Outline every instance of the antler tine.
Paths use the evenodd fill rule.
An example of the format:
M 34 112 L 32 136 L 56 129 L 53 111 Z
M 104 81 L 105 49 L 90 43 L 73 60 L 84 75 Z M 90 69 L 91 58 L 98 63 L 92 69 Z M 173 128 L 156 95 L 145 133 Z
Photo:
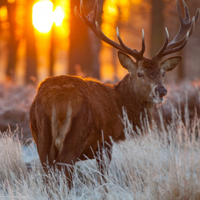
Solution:
M 145 36 L 144 29 L 142 29 L 142 48 L 140 52 L 139 52 L 142 57 L 145 51 Z
M 95 27 L 95 21 L 97 21 L 98 7 L 98 0 L 95 0 L 94 9 L 94 10 L 89 13 L 87 17 L 87 18 Z
M 98 7 L 98 0 L 95 0 L 94 9 L 94 10 L 89 13 L 88 16 L 86 16 L 83 5 L 83 1 L 81 0 L 80 3 L 80 13 L 78 13 L 76 6 L 74 11 L 77 17 L 81 19 L 82 23 L 83 22 L 91 28 L 91 29 L 100 39 L 109 44 L 115 48 L 121 51 L 134 57 L 137 61 L 142 59 L 143 58 L 143 54 L 145 50 L 145 45 L 144 38 L 143 36 L 142 43 L 142 49 L 139 53 L 137 50 L 133 49 L 130 48 L 125 45 L 119 35 L 119 31 L 117 31 L 117 33 L 120 44 L 108 38 L 102 31 L 97 21 Z
M 180 5 L 178 0 L 176 0 L 177 4 L 177 10 L 179 15 L 180 23 L 181 23 L 180 26 L 179 30 L 177 34 L 170 44 L 167 47 L 168 49 L 176 47 L 182 43 L 184 41 L 187 34 L 188 30 L 192 30 L 190 29 L 192 25 L 192 21 L 190 21 L 190 15 L 189 10 L 187 6 L 187 5 L 184 0 L 182 0 L 184 7 L 185 18 L 184 19 L 181 13 L 180 6 Z
M 91 26 L 91 23 L 89 19 L 88 21 L 88 19 L 85 15 L 84 9 L 83 9 L 81 5 L 82 5 L 80 2 L 80 14 L 78 11 L 76 6 L 75 5 L 74 11 L 75 15 L 84 23 L 87 25 Z
M 193 32 L 195 25 L 196 20 L 197 21 L 200 11 L 199 7 L 196 12 L 196 14 L 192 19 L 192 24 L 190 33 L 189 38 Z
M 180 5 L 178 0 L 176 0 L 177 4 L 177 9 L 179 17 L 180 22 L 180 26 L 179 30 L 177 34 L 171 42 L 165 46 L 166 42 L 165 43 L 159 52 L 154 57 L 154 59 L 160 59 L 166 55 L 168 55 L 176 52 L 182 49 L 186 44 L 188 39 L 191 35 L 196 22 L 199 15 L 199 9 L 197 9 L 196 15 L 190 21 L 190 15 L 188 7 L 184 0 L 181 0 L 183 4 L 185 16 L 184 19 L 181 13 Z
M 98 0 L 95 0 L 94 11 L 94 21 L 97 21 L 98 7 Z
M 74 12 L 75 14 L 82 22 L 86 24 L 84 20 L 82 18 L 80 14 L 78 13 L 77 8 L 75 5 Z
M 102 31 L 100 27 L 100 26 L 96 20 L 95 23 L 96 28 L 94 33 L 102 40 L 108 44 L 109 44 L 119 50 L 128 54 L 131 54 L 126 50 L 119 44 L 108 38 Z
M 85 17 L 85 14 L 83 4 L 83 0 L 80 0 L 80 15 L 83 16 L 84 15 Z
M 188 30 L 190 32 L 189 37 L 191 36 L 194 26 L 199 14 L 199 9 L 198 9 L 194 21 L 194 16 L 190 22 L 190 15 L 189 10 L 187 6 L 187 5 L 184 0 L 182 0 L 182 1 L 184 5 L 185 15 L 186 15 L 184 19 L 183 18 L 181 14 L 180 7 L 178 0 L 177 0 L 178 4 L 177 6 L 179 15 L 180 17 L 181 15 L 180 20 L 181 24 L 179 30 L 177 34 L 173 40 L 167 47 L 167 49 L 170 49 L 178 46 L 183 42 L 184 42 L 187 35 Z
M 193 17 L 192 20 L 191 28 L 189 32 L 189 38 L 192 34 L 195 26 L 195 17 Z
M 118 27 L 117 26 L 116 31 L 118 40 L 120 44 L 127 52 L 132 53 L 132 49 L 125 45 L 120 36 Z
M 200 12 L 200 8 L 198 8 L 196 12 L 195 19 L 195 23 L 197 20 Z
M 195 25 L 196 20 L 197 21 L 200 11 L 199 7 L 196 12 L 196 14 L 192 19 L 192 24 L 190 33 L 189 38 L 193 32 Z
M 176 52 L 179 51 L 186 45 L 189 38 L 189 30 L 185 38 L 185 39 L 180 46 L 174 48 L 169 50 L 164 51 L 162 55 L 163 58 L 165 56 Z
M 184 0 L 183 2 L 185 15 L 185 19 L 184 17 L 185 22 L 189 23 L 190 21 L 190 15 L 189 10 L 186 3 L 185 2 Z M 180 5 L 179 6 L 180 8 Z
M 162 55 L 166 48 L 168 44 L 169 40 L 169 33 L 167 27 L 165 27 L 166 38 L 165 42 L 162 47 L 156 55 L 157 56 L 152 57 L 155 59 L 162 57 Z
M 142 47 L 142 50 L 138 53 L 134 48 L 134 50 L 125 45 L 120 36 L 118 27 L 117 26 L 116 33 L 117 31 L 117 36 L 120 44 L 127 52 L 128 54 L 133 56 L 134 57 L 138 60 L 142 57 L 143 57 L 143 52 L 144 54 L 143 49 Z M 144 42 L 144 39 L 143 40 Z

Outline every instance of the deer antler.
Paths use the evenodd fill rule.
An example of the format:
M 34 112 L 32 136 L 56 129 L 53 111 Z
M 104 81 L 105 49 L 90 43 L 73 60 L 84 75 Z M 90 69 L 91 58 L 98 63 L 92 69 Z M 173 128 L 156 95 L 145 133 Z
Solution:
M 180 23 L 180 27 L 178 32 L 174 39 L 169 43 L 169 34 L 167 28 L 165 28 L 166 35 L 166 39 L 164 44 L 162 47 L 158 52 L 153 58 L 155 60 L 161 60 L 164 56 L 177 52 L 183 48 L 186 44 L 193 31 L 194 27 L 199 15 L 200 11 L 198 8 L 196 14 L 190 21 L 190 14 L 187 5 L 184 0 L 181 0 L 184 6 L 185 17 L 184 19 L 181 13 L 180 6 L 180 5 L 178 0 L 176 0 L 177 6 L 177 10 L 179 15 Z M 76 6 L 75 8 L 75 12 L 76 16 L 80 18 L 82 22 L 89 26 L 92 31 L 102 40 L 108 44 L 121 51 L 132 56 L 138 61 L 144 59 L 143 55 L 145 51 L 145 41 L 144 30 L 142 30 L 142 48 L 139 52 L 135 49 L 132 49 L 125 45 L 122 40 L 120 36 L 118 28 L 117 29 L 117 35 L 119 42 L 119 43 L 116 42 L 108 38 L 102 31 L 97 21 L 98 7 L 98 0 L 95 0 L 94 10 L 92 11 L 86 16 L 83 5 L 83 1 L 81 0 L 80 3 L 80 13 L 78 13 L 77 8 Z
M 138 61 L 143 59 L 143 55 L 145 51 L 145 42 L 144 29 L 142 32 L 142 47 L 141 51 L 138 52 L 137 50 L 129 48 L 129 47 L 124 44 L 120 36 L 118 28 L 117 29 L 117 35 L 119 42 L 119 43 L 116 42 L 108 38 L 102 31 L 97 21 L 98 1 L 99 0 L 95 0 L 94 10 L 92 11 L 86 16 L 83 5 L 83 1 L 81 0 L 80 3 L 80 13 L 78 13 L 77 8 L 76 6 L 75 9 L 75 13 L 81 20 L 83 22 L 90 27 L 91 30 L 102 40 L 108 44 L 121 51 L 132 56 Z
M 184 0 L 182 0 L 184 7 L 185 18 L 184 19 L 181 13 L 180 6 L 180 5 L 178 0 L 176 0 L 177 5 L 177 9 L 179 17 L 180 23 L 180 27 L 178 32 L 174 39 L 168 44 L 169 40 L 169 34 L 166 27 L 165 31 L 166 29 L 166 40 L 163 46 L 153 58 L 153 59 L 158 60 L 167 55 L 177 52 L 183 48 L 186 44 L 193 31 L 195 24 L 196 20 L 197 21 L 200 11 L 199 9 L 197 9 L 196 14 L 192 19 L 191 21 L 190 18 L 190 14 L 187 5 Z

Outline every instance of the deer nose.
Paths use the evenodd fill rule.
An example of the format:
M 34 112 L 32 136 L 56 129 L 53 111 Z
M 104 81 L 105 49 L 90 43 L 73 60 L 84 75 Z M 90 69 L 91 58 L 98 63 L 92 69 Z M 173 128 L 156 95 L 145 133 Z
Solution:
M 162 86 L 157 86 L 155 89 L 156 96 L 157 95 L 160 97 L 162 97 L 166 95 L 167 94 L 167 90 L 164 86 L 160 85 Z

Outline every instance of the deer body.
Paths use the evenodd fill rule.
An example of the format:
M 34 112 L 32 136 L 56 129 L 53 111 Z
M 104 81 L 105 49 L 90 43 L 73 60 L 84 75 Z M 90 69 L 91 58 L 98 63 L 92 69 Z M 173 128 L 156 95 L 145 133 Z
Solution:
M 93 155 L 90 146 L 95 150 L 97 149 L 97 141 L 101 142 L 101 130 L 105 131 L 104 132 L 105 139 L 107 139 L 106 131 L 115 139 L 120 137 L 122 129 L 122 124 L 119 116 L 121 116 L 121 100 L 115 89 L 110 86 L 106 86 L 96 81 L 89 79 L 85 80 L 77 77 L 69 76 L 59 76 L 46 79 L 40 86 L 38 90 L 38 94 L 36 97 L 30 113 L 31 119 L 31 125 L 33 132 L 38 133 L 34 137 L 35 141 L 39 141 L 43 138 L 49 139 L 46 151 L 38 155 L 45 154 L 41 157 L 45 164 L 48 155 L 51 164 L 57 157 L 58 161 L 60 156 L 61 161 L 64 157 L 65 163 L 71 164 L 81 156 L 83 160 L 83 154 L 87 155 L 91 159 Z M 48 129 L 42 126 L 37 128 L 37 120 L 41 121 L 44 120 L 44 123 L 48 121 Z M 42 108 L 37 108 L 37 104 L 45 110 L 42 116 L 37 110 Z M 69 158 L 65 155 L 75 153 L 73 159 Z M 44 114 L 46 119 L 42 119 Z M 72 153 L 72 149 L 76 150 Z
M 104 135 L 104 141 L 110 143 L 110 136 L 114 141 L 123 140 L 124 138 L 122 119 L 122 107 L 127 108 L 130 120 L 133 122 L 134 127 L 140 127 L 140 116 L 142 111 L 145 115 L 145 110 L 147 110 L 149 114 L 149 118 L 151 118 L 151 111 L 153 107 L 153 103 L 147 103 L 137 99 L 136 92 L 131 88 L 127 87 L 130 80 L 130 75 L 127 75 L 121 82 L 116 85 L 106 85 L 92 79 L 83 79 L 73 76 L 61 76 L 49 78 L 42 82 L 38 89 L 38 93 L 32 105 L 30 113 L 31 127 L 34 139 L 36 142 L 41 161 L 44 165 L 48 159 L 50 165 L 52 165 L 54 161 L 70 164 L 74 163 L 79 159 L 84 160 L 86 155 L 89 159 L 94 157 L 91 147 L 95 153 L 98 148 L 98 141 L 101 147 L 102 144 L 102 130 Z M 40 122 L 43 126 L 37 126 Z
M 141 129 L 140 118 L 147 116 L 151 125 L 152 119 L 152 112 L 157 100 L 163 102 L 163 96 L 166 95 L 166 90 L 163 84 L 163 68 L 160 66 L 165 66 L 165 61 L 158 65 L 156 61 L 151 65 L 146 66 L 144 61 L 134 63 L 130 57 L 119 52 L 119 58 L 123 66 L 128 69 L 132 65 L 130 72 L 117 85 L 109 85 L 103 84 L 96 80 L 92 79 L 83 79 L 79 77 L 71 76 L 60 76 L 48 78 L 41 83 L 34 101 L 31 107 L 30 114 L 31 127 L 34 139 L 36 142 L 41 162 L 45 165 L 46 161 L 51 165 L 54 163 L 63 163 L 70 164 L 74 163 L 79 159 L 84 160 L 86 155 L 89 158 L 93 158 L 93 154 L 98 148 L 98 144 L 102 147 L 102 130 L 104 140 L 109 144 L 111 143 L 110 136 L 115 141 L 121 140 L 125 139 L 123 131 L 124 127 L 122 123 L 122 107 L 126 108 L 129 119 L 133 124 L 135 132 L 137 128 Z M 165 92 L 157 98 L 155 92 L 157 87 L 163 88 Z M 180 61 L 181 57 L 176 57 L 171 60 L 177 60 L 176 64 Z M 138 78 L 138 73 L 144 75 Z M 108 144 L 107 148 L 110 148 Z
M 164 79 L 165 73 L 171 71 L 175 68 L 182 58 L 181 56 L 175 56 L 160 60 L 165 56 L 181 50 L 185 45 L 194 28 L 194 24 L 198 17 L 199 9 L 191 22 L 188 8 L 184 1 L 182 0 L 184 7 L 186 17 L 183 19 L 178 1 L 177 1 L 179 17 L 181 24 L 179 31 L 175 38 L 169 44 L 169 35 L 166 28 L 166 40 L 163 46 L 153 58 L 148 59 L 143 56 L 145 50 L 144 31 L 142 38 L 142 48 L 139 52 L 126 46 L 123 42 L 117 29 L 117 34 L 119 43 L 112 41 L 103 34 L 96 20 L 97 12 L 97 0 L 96 0 L 94 10 L 87 17 L 84 11 L 82 1 L 80 6 L 81 10 L 80 15 L 75 8 L 75 12 L 80 19 L 91 28 L 94 33 L 101 39 L 119 50 L 118 57 L 121 64 L 129 72 L 117 85 L 107 85 L 92 79 L 83 79 L 79 77 L 71 76 L 61 76 L 48 78 L 41 83 L 30 110 L 30 118 L 32 134 L 37 146 L 41 162 L 44 168 L 47 163 L 54 167 L 57 163 L 74 164 L 78 159 L 94 158 L 93 152 L 97 151 L 99 142 L 100 151 L 102 148 L 102 130 L 103 132 L 103 138 L 106 143 L 106 148 L 110 149 L 111 142 L 110 137 L 115 141 L 123 140 L 125 138 L 123 130 L 124 128 L 122 121 L 122 107 L 126 108 L 129 119 L 132 123 L 134 129 L 137 133 L 137 128 L 141 129 L 141 118 L 147 117 L 151 126 L 152 122 L 152 112 L 155 105 L 162 103 L 167 92 L 164 83 Z M 128 55 L 135 58 L 136 62 L 131 59 Z M 101 168 L 102 163 L 97 160 Z M 66 174 L 69 177 L 68 171 Z

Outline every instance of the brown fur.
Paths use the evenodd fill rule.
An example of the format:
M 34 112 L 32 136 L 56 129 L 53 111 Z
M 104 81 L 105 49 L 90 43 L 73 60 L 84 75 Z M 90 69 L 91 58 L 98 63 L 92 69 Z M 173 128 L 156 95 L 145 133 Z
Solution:
M 147 109 L 149 119 L 152 119 L 151 110 L 153 107 L 153 103 L 142 102 L 142 99 L 137 99 L 132 86 L 129 82 L 131 81 L 130 75 L 127 75 L 121 82 L 114 86 L 112 85 L 105 85 L 95 80 L 89 79 L 83 79 L 73 76 L 61 76 L 48 78 L 40 84 L 38 92 L 32 105 L 30 112 L 31 128 L 33 136 L 37 146 L 40 159 L 43 165 L 48 161 L 51 166 L 54 161 L 70 164 L 74 163 L 79 159 L 85 160 L 84 154 L 89 158 L 93 158 L 92 148 L 94 152 L 98 150 L 98 141 L 102 147 L 102 130 L 103 132 L 105 141 L 110 143 L 110 135 L 115 142 L 124 138 L 122 119 L 122 108 L 123 106 L 127 108 L 129 118 L 135 127 L 141 128 L 140 121 L 140 115 L 145 113 L 145 109 Z M 61 139 L 60 143 L 63 143 L 64 148 L 58 148 L 59 145 L 54 144 L 59 136 L 59 132 L 62 127 L 66 120 L 70 120 L 70 127 Z M 67 113 L 67 109 L 71 109 L 70 119 L 66 119 Z M 56 117 L 52 119 L 52 112 L 55 108 L 56 113 Z M 53 128 L 58 131 L 58 133 L 52 133 Z M 55 123 L 57 119 L 57 125 L 51 123 Z
M 110 136 L 115 142 L 126 139 L 123 132 L 124 126 L 122 122 L 122 108 L 126 108 L 129 119 L 133 125 L 134 132 L 137 132 L 137 128 L 141 129 L 141 118 L 147 117 L 151 126 L 152 122 L 152 113 L 154 105 L 163 101 L 163 97 L 166 93 L 162 95 L 157 99 L 155 89 L 157 87 L 165 88 L 162 81 L 164 81 L 162 64 L 158 62 L 154 63 L 154 67 L 147 67 L 145 61 L 145 68 L 143 60 L 135 64 L 130 57 L 119 51 L 119 57 L 121 64 L 130 72 L 117 85 L 109 85 L 103 84 L 96 80 L 92 79 L 84 79 L 74 76 L 61 76 L 48 78 L 41 83 L 30 110 L 30 117 L 32 134 L 37 146 L 41 162 L 44 168 L 47 162 L 51 167 L 59 163 L 74 164 L 78 159 L 83 160 L 94 157 L 94 152 L 98 151 L 98 143 L 101 151 L 103 146 L 102 135 L 103 130 L 104 147 L 111 151 L 111 143 Z M 177 64 L 182 57 L 171 57 L 167 62 L 176 60 Z M 97 159 L 100 168 L 103 169 L 103 163 Z M 138 76 L 138 73 L 142 73 L 142 77 Z M 65 174 L 69 177 L 68 170 Z M 169 64 L 167 70 L 171 69 Z M 147 60 L 151 64 L 151 60 Z M 166 66 L 164 61 L 164 66 Z

